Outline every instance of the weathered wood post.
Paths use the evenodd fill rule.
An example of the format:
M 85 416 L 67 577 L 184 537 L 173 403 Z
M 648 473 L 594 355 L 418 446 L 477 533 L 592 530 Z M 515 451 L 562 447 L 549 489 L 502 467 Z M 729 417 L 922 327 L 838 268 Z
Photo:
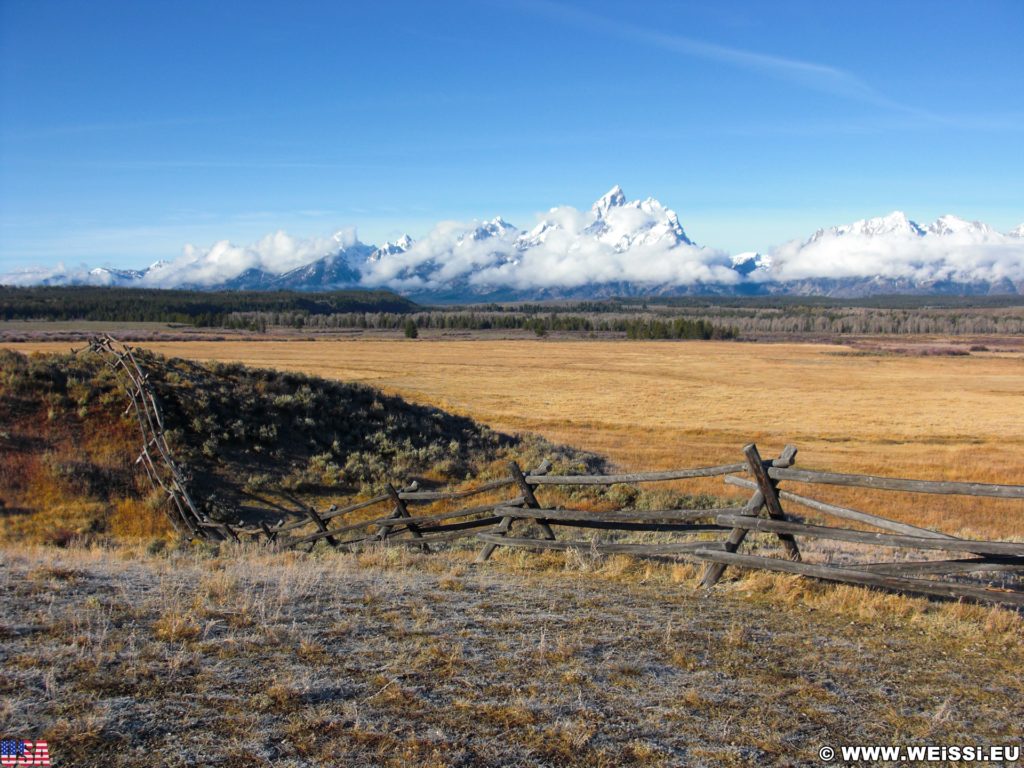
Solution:
M 709 562 L 698 586 L 699 588 L 710 589 L 718 582 L 724 573 L 726 564 Z M 747 529 L 735 527 L 731 531 L 728 537 L 724 543 L 725 551 L 732 553 L 736 551 L 746 537 Z M 760 490 L 756 490 L 742 510 L 744 516 L 756 516 L 764 504 L 764 496 Z
M 402 500 L 398 492 L 391 483 L 387 483 L 386 490 L 388 495 L 394 504 L 394 508 L 392 518 L 397 522 L 382 524 L 376 536 L 377 540 L 381 541 L 385 540 L 394 526 L 402 519 L 411 517 L 404 500 Z M 423 536 L 418 525 L 414 524 L 408 524 L 407 527 L 411 535 L 415 539 L 422 539 Z M 424 542 L 421 546 L 422 552 L 430 552 L 429 546 Z
M 328 528 L 324 521 L 315 511 L 312 507 L 304 505 L 304 510 L 307 516 L 316 526 L 321 533 L 326 533 Z M 329 545 L 333 548 L 337 548 L 338 542 L 333 536 L 329 535 L 324 537 Z M 315 540 L 310 548 L 311 552 L 315 544 Z
M 744 453 L 758 489 L 743 508 L 742 516 L 756 516 L 762 507 L 766 507 L 770 517 L 779 520 L 786 520 L 778 498 L 777 483 L 768 476 L 766 464 L 762 459 L 755 444 L 751 443 L 744 448 Z M 707 567 L 699 584 L 699 588 L 709 589 L 719 581 L 727 566 L 723 563 L 710 562 Z M 735 553 L 745 539 L 748 529 L 734 526 L 724 544 L 726 552 Z M 777 459 L 767 463 L 772 466 L 787 467 L 792 465 L 798 449 L 793 445 L 787 445 Z M 800 553 L 793 536 L 788 534 L 780 534 L 779 538 L 792 560 L 800 560 Z
M 539 509 L 539 504 L 536 499 L 532 489 L 522 473 L 517 463 L 511 462 L 509 467 L 512 478 L 522 495 L 526 506 Z M 491 533 L 504 537 L 508 534 L 515 519 L 510 516 L 504 516 L 498 524 Z M 474 562 L 478 564 L 486 562 L 490 557 L 498 545 L 494 543 L 488 542 L 482 548 Z M 552 466 L 550 460 L 544 460 L 536 469 L 532 471 L 530 475 L 546 475 Z M 549 540 L 554 540 L 554 535 L 552 531 Z M 550 525 L 545 524 L 550 533 Z
M 259 525 L 267 538 L 266 545 L 272 544 L 276 539 L 277 535 L 277 531 L 272 531 L 268 525 L 264 521 L 260 521 Z
M 524 506 L 533 509 L 540 509 L 540 505 L 536 498 L 532 489 L 517 463 L 514 461 L 509 463 L 508 467 L 513 478 L 520 490 L 525 500 Z M 546 540 L 555 540 L 555 536 L 553 531 L 547 521 L 539 517 L 533 519 L 540 527 Z
M 764 462 L 761 458 L 756 445 L 752 443 L 744 448 L 744 452 L 753 475 L 764 498 L 764 505 L 770 518 L 785 521 L 786 518 L 779 499 L 777 489 L 777 481 L 768 476 L 768 467 L 774 465 L 774 461 Z M 779 533 L 778 536 L 791 560 L 800 560 L 800 553 L 794 537 L 790 534 Z M 787 446 L 779 460 L 791 463 L 796 453 L 796 446 Z

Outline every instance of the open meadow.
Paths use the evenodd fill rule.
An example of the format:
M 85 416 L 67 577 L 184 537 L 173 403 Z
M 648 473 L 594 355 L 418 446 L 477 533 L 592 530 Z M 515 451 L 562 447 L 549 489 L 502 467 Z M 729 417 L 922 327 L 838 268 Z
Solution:
M 675 556 L 645 559 L 584 549 L 540 553 L 501 547 L 488 563 L 473 564 L 480 545 L 474 538 L 425 553 L 382 543 L 306 552 L 222 541 L 179 541 L 142 529 L 133 536 L 92 535 L 47 547 L 12 539 L 0 544 L 0 591 L 14 618 L 0 633 L 0 654 L 6 670 L 0 714 L 16 731 L 47 738 L 60 765 L 256 765 L 451 766 L 791 766 L 815 764 L 819 747 L 855 744 L 1017 744 L 1020 737 L 1024 619 L 1012 609 L 942 602 L 734 567 L 712 593 L 694 589 L 704 566 Z M 358 382 L 479 420 L 502 432 L 528 432 L 603 455 L 621 469 L 667 469 L 743 461 L 742 445 L 755 440 L 768 458 L 789 442 L 798 445 L 797 467 L 898 476 L 1019 484 L 1024 448 L 1024 355 L 1008 350 L 949 355 L 857 350 L 834 345 L 685 342 L 364 340 L 159 342 L 143 345 L 167 356 L 246 364 Z M 481 444 L 463 467 L 503 462 L 500 439 L 442 419 L 431 434 L 399 400 L 385 406 L 333 382 L 302 383 L 313 419 L 297 420 L 288 377 L 192 370 L 179 360 L 173 366 L 152 368 L 154 385 L 188 381 L 166 408 L 203 441 L 238 416 L 282 429 L 310 421 L 287 445 L 296 452 L 320 426 L 356 434 L 378 417 L 366 440 L 395 443 L 408 433 L 434 444 L 457 427 Z M 1024 504 L 1020 500 L 886 493 L 823 487 L 812 495 L 962 536 L 1024 541 Z M 21 430 L 57 431 L 68 420 L 61 457 L 95 441 L 97 406 L 123 408 L 120 393 L 76 368 L 65 401 L 30 391 L 59 380 L 60 360 L 33 368 L 20 359 Z M 671 489 L 746 499 L 747 493 L 709 478 L 668 483 Z M 813 542 L 803 548 L 808 561 L 839 560 L 851 551 Z M 233 410 L 259 393 L 265 402 L 289 402 L 282 412 Z M 423 469 L 391 463 L 379 470 L 397 483 Z M 63 344 L 9 344 L 19 352 L 67 352 Z M 550 485 L 535 488 L 543 504 L 567 502 Z M 122 419 L 117 447 L 125 454 L 134 424 Z M 230 477 L 209 477 L 207 487 L 223 495 Z M 754 548 L 778 546 L 770 536 L 754 536 Z M 606 499 L 569 498 L 574 506 L 613 502 Z M 49 507 L 22 520 L 44 520 Z M 519 456 L 532 467 L 540 455 Z
M 662 565 L 626 558 L 511 553 L 492 567 L 471 567 L 472 552 L 453 551 L 422 555 L 395 548 L 309 556 L 223 546 L 166 550 L 32 547 L 0 550 L 0 594 L 12 615 L 0 632 L 5 674 L 0 684 L 0 717 L 12 732 L 42 734 L 59 766 L 385 766 L 428 768 L 494 766 L 799 766 L 816 764 L 819 747 L 847 744 L 1013 744 L 1019 741 L 1022 649 L 1020 618 L 1009 611 L 958 604 L 931 611 L 919 600 L 759 573 L 728 590 L 745 598 L 707 599 L 693 594 L 691 564 Z
M 366 383 L 411 400 L 472 417 L 502 432 L 536 432 L 549 439 L 604 455 L 621 468 L 633 470 L 703 466 L 742 460 L 741 446 L 755 440 L 767 457 L 789 442 L 799 447 L 797 467 L 906 477 L 1018 484 L 1024 459 L 1024 353 L 979 351 L 957 355 L 916 354 L 914 337 L 898 343 L 911 353 L 856 350 L 840 345 L 713 342 L 367 340 L 260 342 L 229 341 L 144 343 L 161 354 L 211 361 L 228 361 Z M 978 537 L 1019 538 L 1024 535 L 1024 504 L 1012 501 L 892 494 L 880 498 L 852 489 L 824 489 L 820 497 L 955 534 Z M 19 351 L 67 351 L 69 344 L 8 344 Z M 720 479 L 686 487 L 724 494 Z M 935 339 L 917 339 L 917 352 L 934 348 Z

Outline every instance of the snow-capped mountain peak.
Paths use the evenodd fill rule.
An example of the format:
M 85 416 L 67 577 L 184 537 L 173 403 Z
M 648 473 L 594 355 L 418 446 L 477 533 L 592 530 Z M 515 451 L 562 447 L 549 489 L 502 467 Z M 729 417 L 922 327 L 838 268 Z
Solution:
M 492 219 L 481 223 L 472 230 L 464 235 L 460 240 L 467 239 L 474 241 L 485 240 L 491 238 L 503 238 L 509 236 L 518 235 L 519 229 L 506 221 L 499 215 Z
M 371 262 L 379 261 L 381 258 L 407 252 L 412 246 L 414 241 L 408 234 L 404 234 L 394 242 L 387 241 L 382 245 L 372 251 L 367 260 Z
M 859 220 L 852 223 L 819 230 L 810 238 L 809 243 L 828 237 L 914 237 L 922 236 L 926 232 L 915 222 L 909 219 L 903 211 L 894 211 L 888 215 Z
M 923 228 L 901 211 L 818 230 L 810 238 L 792 240 L 766 252 L 744 252 L 731 257 L 719 250 L 697 246 L 688 238 L 676 213 L 653 197 L 629 200 L 617 185 L 586 209 L 559 205 L 541 216 L 529 231 L 522 231 L 503 218 L 439 224 L 415 244 L 408 234 L 377 247 L 359 242 L 354 229 L 342 230 L 327 238 L 298 239 L 279 231 L 244 247 L 222 240 L 206 249 L 186 246 L 179 258 L 137 271 L 107 267 L 35 268 L 0 276 L 2 285 L 102 285 L 233 290 L 325 290 L 341 288 L 387 288 L 418 297 L 465 301 L 486 297 L 522 299 L 692 293 L 789 293 L 849 296 L 888 293 L 984 292 L 1024 294 L 1024 224 L 1003 235 L 984 224 L 946 214 Z
M 623 190 L 619 185 L 615 185 L 594 203 L 591 210 L 600 218 L 604 218 L 610 209 L 624 205 L 627 201 Z
M 756 271 L 767 272 L 771 270 L 773 262 L 772 257 L 758 252 L 745 252 L 734 255 L 731 260 L 732 268 L 741 275 L 748 275 Z
M 937 220 L 926 228 L 927 232 L 938 236 L 959 235 L 976 236 L 984 238 L 996 234 L 992 228 L 985 224 L 975 221 L 969 221 L 951 214 L 939 216 Z
M 693 245 L 680 224 L 676 213 L 662 205 L 658 200 L 650 197 L 643 200 L 625 201 L 620 188 L 616 187 L 596 204 L 592 210 L 595 219 L 586 231 L 621 252 L 636 247 L 674 247 L 678 245 Z M 601 206 L 606 199 L 615 201 L 613 205 Z

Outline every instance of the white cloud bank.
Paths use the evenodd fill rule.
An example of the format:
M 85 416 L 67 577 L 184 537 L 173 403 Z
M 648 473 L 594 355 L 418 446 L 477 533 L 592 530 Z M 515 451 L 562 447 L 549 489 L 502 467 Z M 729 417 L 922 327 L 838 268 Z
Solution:
M 927 226 L 918 225 L 899 211 L 886 216 L 820 231 L 805 241 L 794 240 L 771 251 L 772 268 L 756 277 L 761 280 L 791 281 L 812 278 L 841 278 L 877 277 L 908 280 L 918 284 L 943 281 L 992 283 L 1007 280 L 1020 285 L 1024 279 L 1024 239 L 1019 228 L 1012 233 L 1002 234 L 983 224 L 948 215 Z
M 371 261 L 363 276 L 364 285 L 407 291 L 432 291 L 460 282 L 482 292 L 495 289 L 542 290 L 624 282 L 642 285 L 691 285 L 697 283 L 733 284 L 739 280 L 726 253 L 690 243 L 673 212 L 652 199 L 629 202 L 617 186 L 586 212 L 569 206 L 558 207 L 539 217 L 536 226 L 526 233 L 500 219 L 469 223 L 443 222 L 404 252 Z
M 257 242 L 247 246 L 238 246 L 227 240 L 219 241 L 206 250 L 190 244 L 184 247 L 182 255 L 175 260 L 154 264 L 139 281 L 142 286 L 163 288 L 184 285 L 207 287 L 221 284 L 251 270 L 259 270 L 272 274 L 281 274 L 336 252 L 357 242 L 355 229 L 338 231 L 331 237 L 307 238 L 295 238 L 280 230 L 265 236 Z
M 946 281 L 1005 285 L 1007 279 L 1024 294 L 1024 225 L 1004 235 L 983 224 L 947 215 L 924 227 L 898 213 L 819 231 L 806 240 L 794 240 L 763 254 L 744 254 L 733 259 L 722 251 L 693 244 L 686 235 L 675 213 L 652 199 L 629 201 L 617 186 L 586 211 L 563 205 L 538 216 L 534 228 L 524 232 L 499 217 L 489 221 L 441 222 L 417 242 L 406 238 L 375 250 L 359 242 L 354 229 L 340 231 L 329 237 L 295 238 L 280 230 L 244 247 L 222 240 L 205 249 L 188 244 L 178 258 L 141 271 L 77 268 L 32 268 L 0 277 L 0 284 L 81 284 L 153 287 L 215 287 L 253 271 L 275 277 L 324 258 L 341 259 L 361 276 L 362 287 L 382 287 L 408 293 L 443 291 L 487 293 L 502 290 L 529 292 L 629 283 L 640 289 L 665 291 L 674 287 L 828 279 L 887 278 L 922 284 Z M 287 279 L 276 284 L 263 280 L 251 284 L 272 287 L 294 287 Z

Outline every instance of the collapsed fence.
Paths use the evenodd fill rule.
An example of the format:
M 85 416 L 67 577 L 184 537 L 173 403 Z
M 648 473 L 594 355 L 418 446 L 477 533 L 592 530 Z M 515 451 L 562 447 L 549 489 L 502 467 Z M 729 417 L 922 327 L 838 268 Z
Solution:
M 130 346 L 119 343 L 108 335 L 92 339 L 87 349 L 106 357 L 108 366 L 118 375 L 129 399 L 125 414 L 134 412 L 141 432 L 142 448 L 134 463 L 143 467 L 152 485 L 165 493 L 167 497 L 168 518 L 177 533 L 204 537 L 204 522 L 189 493 L 185 476 L 174 460 L 166 439 L 162 415 L 155 396 L 148 382 L 148 375 L 142 370 Z
M 96 339 L 89 348 L 108 356 L 110 366 L 124 375 L 130 410 L 137 416 L 144 444 L 138 460 L 153 484 L 168 495 L 168 515 L 178 532 L 188 537 L 241 540 L 245 537 L 283 548 L 313 547 L 322 540 L 332 548 L 347 549 L 378 543 L 412 546 L 428 552 L 432 544 L 472 538 L 483 545 L 475 561 L 485 563 L 499 546 L 536 550 L 580 550 L 651 557 L 682 557 L 706 564 L 698 586 L 711 590 L 729 566 L 773 571 L 912 594 L 1024 608 L 1024 543 L 969 540 L 780 489 L 780 482 L 902 492 L 1024 500 L 1024 486 L 981 483 L 919 480 L 794 469 L 797 447 L 788 445 L 777 458 L 763 460 L 755 444 L 745 446 L 743 462 L 702 468 L 606 475 L 552 475 L 549 461 L 525 473 L 515 462 L 508 464 L 508 476 L 464 490 L 422 490 L 414 483 L 399 489 L 388 483 L 383 494 L 345 506 L 318 511 L 305 504 L 300 515 L 276 524 L 236 525 L 210 520 L 197 509 L 188 492 L 186 478 L 170 454 L 156 398 L 130 348 L 116 349 L 113 339 Z M 543 486 L 600 486 L 689 480 L 722 476 L 727 486 L 753 492 L 742 506 L 701 509 L 623 509 L 601 512 L 545 506 L 536 497 Z M 823 540 L 843 546 L 865 547 L 912 551 L 925 559 L 840 564 L 805 561 L 805 552 L 821 559 L 813 544 Z M 554 530 L 566 528 L 630 534 L 647 533 L 671 536 L 667 541 L 643 541 L 559 539 Z M 415 514 L 410 507 L 460 501 L 500 493 L 508 498 L 428 514 Z M 750 534 L 764 534 L 777 541 L 781 551 L 773 555 L 740 553 Z M 794 505 L 818 515 L 850 522 L 872 530 L 809 523 L 793 511 Z M 998 586 L 984 579 L 964 580 L 967 575 L 994 574 L 1013 586 Z M 928 559 L 939 551 L 957 556 L 950 559 Z

